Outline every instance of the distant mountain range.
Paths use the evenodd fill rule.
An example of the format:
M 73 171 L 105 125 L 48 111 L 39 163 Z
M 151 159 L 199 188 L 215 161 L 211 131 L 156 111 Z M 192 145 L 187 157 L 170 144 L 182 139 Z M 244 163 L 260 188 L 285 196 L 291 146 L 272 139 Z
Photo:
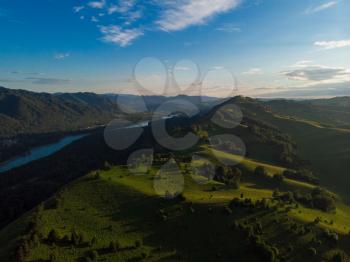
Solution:
M 287 100 L 283 99 L 266 101 L 266 103 L 274 113 L 276 113 L 288 116 L 311 121 L 316 121 L 324 125 L 332 126 L 337 127 L 350 127 L 350 97 L 334 97 L 336 98 L 326 99 L 302 100 Z
M 148 96 L 142 97 L 134 95 L 101 94 L 89 93 L 58 93 L 54 94 L 44 93 L 38 93 L 22 90 L 16 90 L 0 87 L 0 123 L 2 127 L 0 131 L 0 138 L 6 138 L 24 134 L 36 134 L 66 131 L 74 131 L 89 127 L 106 124 L 114 118 L 128 112 L 136 113 L 151 112 L 157 109 L 157 107 L 163 103 L 172 99 L 179 99 L 188 101 L 198 106 L 201 110 L 208 109 L 213 105 L 221 101 L 215 98 L 194 96 L 179 96 L 175 97 L 153 96 Z
M 116 105 L 109 99 L 103 96 L 90 93 L 86 93 L 64 94 L 54 95 L 46 93 L 37 93 L 28 91 L 7 89 L 2 87 L 0 89 L 0 124 L 2 127 L 0 131 L 0 137 L 11 137 L 21 134 L 30 134 L 45 133 L 61 131 L 70 131 L 97 125 L 103 124 L 112 119 L 114 115 L 119 111 Z

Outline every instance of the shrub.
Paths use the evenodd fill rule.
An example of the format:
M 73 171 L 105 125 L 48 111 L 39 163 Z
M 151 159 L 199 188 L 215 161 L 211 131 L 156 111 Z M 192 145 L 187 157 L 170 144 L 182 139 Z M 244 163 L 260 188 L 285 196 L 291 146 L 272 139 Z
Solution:
M 316 256 L 317 254 L 317 252 L 315 248 L 311 247 L 309 249 L 308 247 L 308 251 L 307 249 L 309 255 L 312 256 Z
M 96 237 L 93 237 L 90 242 L 90 245 L 91 247 L 97 244 L 97 240 Z
M 80 233 L 79 236 L 79 241 L 78 239 L 79 243 L 80 244 L 84 244 L 86 242 L 86 238 L 84 233 Z
M 144 259 L 148 258 L 150 254 L 149 251 L 143 251 L 141 254 L 141 258 Z
M 280 185 L 284 180 L 284 176 L 281 174 L 274 174 L 272 179 L 275 184 Z
M 341 262 L 346 261 L 346 255 L 342 252 L 337 252 L 336 255 L 335 253 L 331 259 L 332 262 Z
M 88 257 L 89 258 L 93 261 L 97 261 L 99 257 L 99 255 L 97 251 L 95 250 L 91 250 L 90 252 L 89 250 Z
M 136 240 L 134 246 L 136 247 L 134 248 L 138 248 L 142 246 L 142 240 Z
M 116 252 L 120 249 L 120 245 L 118 241 L 111 241 L 109 245 L 109 248 L 110 252 Z
M 58 239 L 59 241 L 59 236 L 57 232 L 53 229 L 49 232 L 47 239 L 51 244 L 55 243 Z
M 71 238 L 70 239 L 72 244 L 76 246 L 79 245 L 79 240 L 80 242 L 79 235 L 75 232 L 77 231 L 73 231 L 71 234 Z
M 69 236 L 68 235 L 64 235 L 64 238 L 63 236 L 62 240 L 65 244 L 69 244 L 70 242 Z
M 224 208 L 223 206 L 222 212 L 224 215 L 228 215 L 232 214 L 232 211 L 230 207 L 226 206 Z
M 261 166 L 257 166 L 254 171 L 254 173 L 256 176 L 263 177 L 267 177 L 268 175 L 268 173 L 266 169 L 264 168 L 266 167 Z

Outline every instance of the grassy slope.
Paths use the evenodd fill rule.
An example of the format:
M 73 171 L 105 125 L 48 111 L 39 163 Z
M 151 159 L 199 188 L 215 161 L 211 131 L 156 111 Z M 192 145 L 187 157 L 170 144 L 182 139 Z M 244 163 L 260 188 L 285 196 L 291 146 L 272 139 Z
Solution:
M 292 119 L 284 117 L 268 115 L 262 116 L 271 123 L 277 126 L 283 131 L 292 135 L 298 144 L 299 152 L 302 158 L 309 160 L 320 178 L 322 183 L 323 184 L 332 190 L 337 192 L 347 200 L 350 201 L 350 194 L 349 190 L 350 186 L 350 132 L 346 129 L 326 128 L 316 124 L 303 120 Z
M 322 226 L 343 233 L 348 233 L 350 229 L 350 207 L 340 201 L 337 204 L 337 212 L 334 214 L 321 212 L 317 210 L 301 207 L 297 210 L 290 211 L 291 216 L 305 222 L 311 222 L 318 216 L 325 220 L 329 221 L 333 220 L 335 224 L 331 225 L 322 223 Z M 251 159 L 245 158 L 241 163 L 243 164 L 251 170 L 253 170 L 258 166 L 264 166 L 271 176 L 272 175 L 278 173 L 282 173 L 285 169 L 285 168 L 264 163 L 256 161 Z M 307 183 L 289 179 L 284 180 L 286 190 L 312 190 L 315 186 Z M 232 159 L 234 161 L 238 161 L 240 158 L 234 155 L 229 154 L 224 152 L 218 151 L 211 149 L 206 148 L 207 155 L 210 155 L 210 151 L 216 151 L 212 156 Z M 265 187 L 265 189 L 256 190 L 249 192 L 250 197 L 254 197 L 255 194 L 260 193 L 260 191 L 269 191 Z M 247 185 L 243 185 L 242 190 L 250 187 Z M 270 188 L 270 197 L 271 195 L 271 189 Z
M 261 188 L 252 182 L 245 182 L 239 190 L 228 189 L 217 184 L 219 191 L 211 191 L 212 182 L 206 185 L 196 184 L 189 176 L 185 176 L 185 185 L 184 194 L 187 200 L 193 202 L 194 213 L 190 212 L 189 205 L 169 202 L 158 197 L 153 190 L 154 175 L 139 176 L 129 175 L 127 171 L 122 168 L 114 168 L 109 171 L 102 172 L 99 179 L 83 178 L 68 186 L 62 192 L 59 208 L 45 210 L 41 215 L 43 223 L 40 230 L 45 236 L 53 228 L 57 230 L 61 236 L 68 235 L 74 230 L 84 233 L 86 239 L 97 238 L 98 242 L 93 248 L 107 261 L 137 261 L 143 252 L 152 254 L 146 261 L 226 261 L 234 257 L 237 261 L 253 261 L 257 259 L 248 255 L 242 245 L 242 237 L 228 228 L 234 220 L 241 221 L 254 217 L 258 218 L 264 226 L 264 238 L 271 243 L 275 244 L 291 261 L 300 261 L 311 244 L 312 234 L 301 236 L 291 233 L 281 225 L 287 223 L 287 214 L 283 211 L 271 213 L 263 211 L 250 211 L 238 209 L 233 211 L 233 215 L 228 216 L 221 213 L 221 207 L 234 197 L 239 197 L 243 192 L 244 196 L 254 199 L 269 198 L 273 192 L 269 189 Z M 349 229 L 349 213 L 338 206 L 339 211 L 334 215 L 304 208 L 292 210 L 288 215 L 300 221 L 311 222 L 318 216 L 328 220 L 334 218 L 335 222 L 333 226 L 322 223 L 320 224 L 346 233 Z M 55 253 L 59 254 L 62 261 L 71 261 L 75 259 L 84 257 L 90 248 L 82 246 L 78 248 L 61 245 L 50 246 L 43 243 L 32 251 L 29 261 L 37 261 L 41 259 L 48 259 L 50 254 Z M 9 239 L 17 239 L 21 231 L 18 225 L 25 226 L 30 213 L 0 232 L 0 259 L 14 244 L 9 242 L 8 247 L 2 245 Z M 116 254 L 109 253 L 106 248 L 111 240 L 118 240 L 122 246 L 122 251 Z M 295 246 L 295 252 L 287 254 L 285 242 L 286 238 Z M 157 214 L 162 207 L 168 214 L 167 221 L 162 221 Z M 139 248 L 133 248 L 135 240 L 143 240 L 144 245 Z M 322 246 L 317 248 L 320 254 L 327 255 L 326 248 Z M 341 247 L 348 244 L 347 240 L 340 243 Z M 213 208 L 213 213 L 208 212 L 209 207 Z M 251 165 L 259 164 L 252 161 Z M 277 219 L 279 223 L 272 223 Z M 316 261 L 321 257 L 317 256 Z

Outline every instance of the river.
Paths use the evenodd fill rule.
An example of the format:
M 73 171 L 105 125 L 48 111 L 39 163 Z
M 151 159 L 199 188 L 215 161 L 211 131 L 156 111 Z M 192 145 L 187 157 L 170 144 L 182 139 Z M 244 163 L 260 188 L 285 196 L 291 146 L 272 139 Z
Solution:
M 59 151 L 68 145 L 82 138 L 83 137 L 87 135 L 85 134 L 81 134 L 79 135 L 69 135 L 63 138 L 57 142 L 42 146 L 36 147 L 32 149 L 25 155 L 17 157 L 11 160 L 7 161 L 0 165 L 0 173 L 5 172 L 10 170 L 24 165 L 36 160 L 46 157 L 55 153 Z
M 69 135 L 63 138 L 57 142 L 33 148 L 25 155 L 17 157 L 13 159 L 0 164 L 0 173 L 2 173 L 29 163 L 51 155 L 59 151 L 70 144 L 82 138 L 88 134 L 80 134 L 78 135 Z M 146 127 L 149 125 L 150 121 L 145 121 L 137 123 L 124 127 L 123 128 L 127 128 Z M 163 120 L 169 119 L 175 117 L 174 115 L 162 117 Z

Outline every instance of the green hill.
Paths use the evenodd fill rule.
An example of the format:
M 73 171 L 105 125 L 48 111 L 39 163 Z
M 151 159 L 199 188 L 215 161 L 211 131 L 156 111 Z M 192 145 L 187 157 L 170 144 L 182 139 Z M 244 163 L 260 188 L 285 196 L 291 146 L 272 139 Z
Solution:
M 116 107 L 108 98 L 91 93 L 84 93 L 55 95 L 44 93 L 37 93 L 21 90 L 16 90 L 0 88 L 0 122 L 2 127 L 0 133 L 0 138 L 13 137 L 20 134 L 25 134 L 46 133 L 60 131 L 70 131 L 106 123 L 117 112 Z
M 255 99 L 237 97 L 223 104 L 235 103 L 243 113 L 243 117 L 234 128 L 224 127 L 236 119 L 235 110 L 220 110 L 220 106 L 191 119 L 176 118 L 166 122 L 171 135 L 178 136 L 191 131 L 200 136 L 200 142 L 188 150 L 177 152 L 162 147 L 155 141 L 149 128 L 144 128 L 144 134 L 132 148 L 124 152 L 113 151 L 104 144 L 102 133 L 97 133 L 51 157 L 5 174 L 1 179 L 3 196 L 0 202 L 4 227 L 0 231 L 0 261 L 133 261 L 330 261 L 349 261 L 350 248 L 350 208 L 344 201 L 340 183 L 346 184 L 341 175 L 340 163 L 338 172 L 324 167 L 325 159 L 317 161 L 316 154 L 331 153 L 328 162 L 333 169 L 339 158 L 333 154 L 346 147 L 347 130 L 324 126 L 314 121 L 289 117 L 271 112 L 269 106 Z M 138 173 L 131 173 L 125 165 L 129 154 L 141 148 L 154 148 L 153 165 L 149 168 L 140 163 L 134 168 Z M 244 142 L 246 149 L 245 157 L 240 156 L 241 145 L 229 139 L 212 144 L 209 138 L 222 134 L 239 136 Z M 176 160 L 176 166 L 169 168 L 165 165 L 171 159 Z M 308 169 L 313 168 L 321 179 L 322 185 Z M 338 141 L 332 149 L 332 137 Z M 347 151 L 343 151 L 342 156 L 348 156 Z M 321 142 L 325 139 L 331 139 L 328 143 Z M 11 214 L 12 221 L 5 220 Z
M 317 122 L 325 126 L 342 127 L 350 127 L 350 106 L 349 108 L 350 98 L 348 97 L 344 97 L 342 98 L 338 98 L 318 100 L 295 101 L 291 100 L 272 100 L 266 103 L 270 108 L 271 111 L 277 114 L 286 115 L 298 119 L 302 119 Z
M 289 261 L 300 261 L 308 257 L 312 262 L 331 258 L 342 250 L 348 251 L 349 236 L 335 234 L 339 239 L 336 244 L 332 242 L 332 237 L 327 236 L 327 228 L 334 230 L 335 226 L 323 221 L 331 218 L 326 213 L 299 207 L 272 199 L 272 190 L 260 188 L 253 183 L 243 183 L 240 189 L 231 189 L 219 183 L 211 183 L 204 185 L 199 185 L 190 178 L 189 174 L 185 175 L 185 188 L 181 199 L 165 199 L 156 194 L 153 188 L 153 182 L 156 177 L 156 170 L 152 170 L 148 175 L 139 176 L 131 175 L 122 166 L 97 174 L 93 173 L 82 178 L 61 190 L 54 198 L 41 205 L 7 227 L 0 232 L 0 240 L 1 246 L 0 257 L 6 261 L 21 254 L 27 245 L 30 249 L 23 261 L 91 261 L 95 258 L 105 261 L 224 261 L 232 260 L 243 261 L 276 261 L 277 258 Z M 312 222 L 318 216 L 322 217 L 322 222 L 318 224 Z M 244 204 L 245 199 L 251 199 L 252 204 Z M 236 197 L 238 205 L 229 202 Z M 218 189 L 212 191 L 214 184 Z M 314 249 L 317 254 L 311 254 Z

